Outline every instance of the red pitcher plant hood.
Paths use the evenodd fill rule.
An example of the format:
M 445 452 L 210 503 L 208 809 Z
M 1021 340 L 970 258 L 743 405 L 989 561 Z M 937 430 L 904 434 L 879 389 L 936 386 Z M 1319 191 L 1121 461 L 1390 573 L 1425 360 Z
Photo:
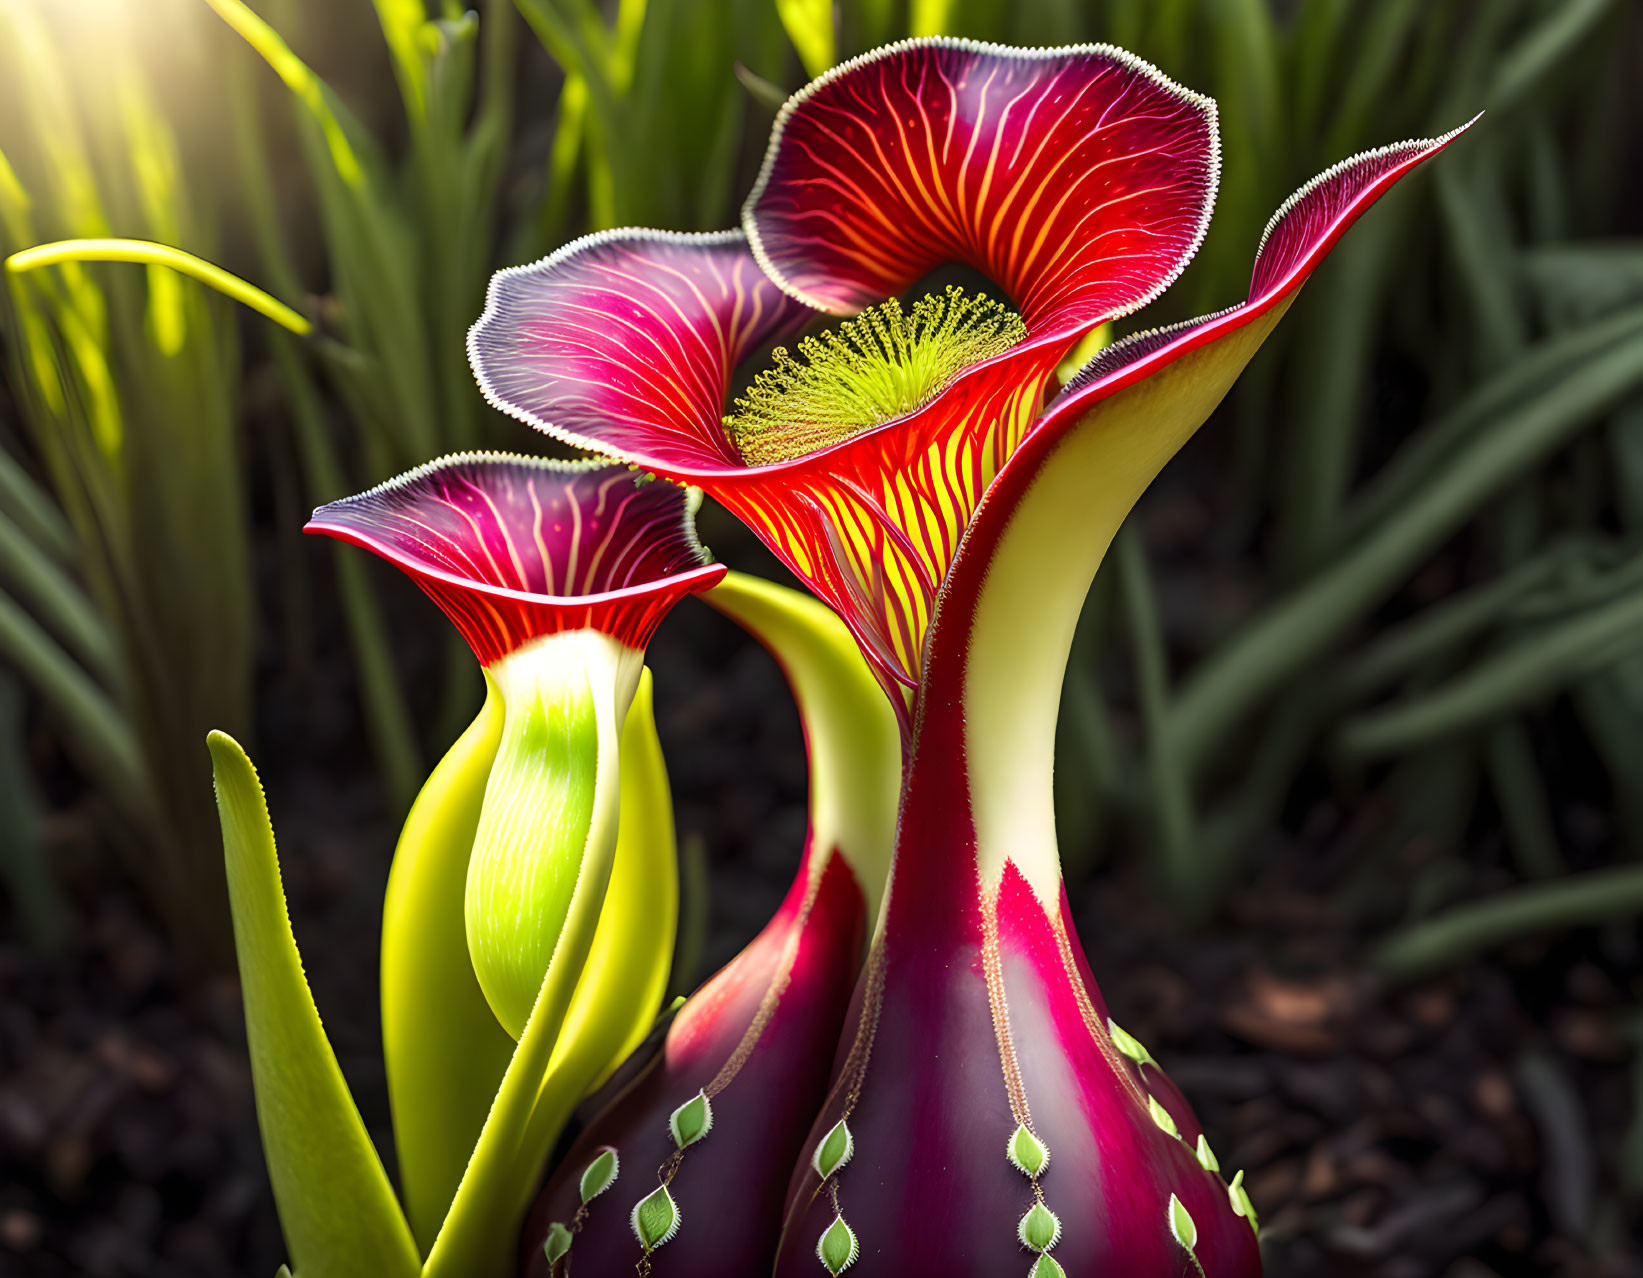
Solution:
M 724 576 L 725 566 L 712 563 L 693 532 L 691 493 L 672 485 L 649 482 L 623 465 L 476 453 L 442 458 L 360 494 L 317 508 L 305 529 L 366 548 L 400 568 L 446 613 L 484 667 L 538 640 L 569 631 L 595 630 L 641 652 L 668 610 L 687 594 L 708 589 Z
M 779 115 L 761 177 L 744 213 L 744 233 L 689 237 L 625 230 L 577 241 L 538 265 L 498 274 L 469 349 L 482 388 L 497 407 L 573 443 L 703 487 L 757 530 L 775 552 L 845 618 L 889 685 L 916 687 L 930 607 L 967 522 L 994 474 L 1033 425 L 1053 370 L 1083 334 L 1154 299 L 1183 268 L 1206 232 L 1219 166 L 1214 102 L 1181 89 L 1132 56 L 1110 49 L 1014 50 L 954 41 L 913 41 L 847 63 L 794 96 Z M 725 430 L 726 393 L 737 361 L 763 339 L 791 331 L 821 313 L 848 314 L 903 291 L 934 267 L 952 260 L 981 270 L 1020 308 L 1024 334 L 1012 347 L 959 370 L 925 402 L 810 453 L 751 465 Z
M 703 489 L 734 512 L 845 619 L 892 699 L 906 740 L 907 764 L 887 897 L 834 1059 L 832 1085 L 794 1167 L 775 1273 L 997 1275 L 1252 1278 L 1261 1270 L 1249 1200 L 1144 1048 L 1111 1022 L 1070 921 L 1055 844 L 1051 787 L 1054 714 L 1078 609 L 1113 534 L 1156 472 L 1212 412 L 1323 256 L 1372 201 L 1456 135 L 1365 152 L 1311 181 L 1278 210 L 1259 245 L 1248 299 L 1225 312 L 1118 341 L 1055 392 L 1055 369 L 1085 335 L 1151 301 L 1179 274 L 1205 234 L 1220 165 L 1214 105 L 1124 52 L 1100 45 L 1031 51 L 936 38 L 905 42 L 841 65 L 784 106 L 740 232 L 692 238 L 629 230 L 578 241 L 540 264 L 500 275 L 470 339 L 471 362 L 491 402 L 545 431 Z M 860 316 L 774 360 L 733 405 L 726 402 L 737 362 L 823 313 Z M 1016 311 L 953 290 L 903 306 L 894 297 L 946 262 L 980 271 Z

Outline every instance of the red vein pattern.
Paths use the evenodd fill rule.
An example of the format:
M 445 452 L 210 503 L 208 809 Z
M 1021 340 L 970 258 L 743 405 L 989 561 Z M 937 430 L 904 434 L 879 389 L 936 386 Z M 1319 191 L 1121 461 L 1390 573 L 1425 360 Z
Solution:
M 777 120 L 763 173 L 743 215 L 751 244 L 775 278 L 814 306 L 847 313 L 899 292 L 936 266 L 955 261 L 977 268 L 1007 290 L 1032 328 L 1056 317 L 1062 326 L 1086 328 L 1151 301 L 1177 275 L 1204 235 L 1218 176 L 1217 124 L 1213 101 L 1187 92 L 1126 52 L 1101 45 L 1026 51 L 949 39 L 893 44 L 824 76 L 790 100 Z
M 627 231 L 576 242 L 539 265 L 498 275 L 468 345 L 480 385 L 495 406 L 557 436 L 705 488 L 744 520 L 849 623 L 896 702 L 919 681 L 923 637 L 939 586 L 980 497 L 1036 419 L 1056 364 L 1084 331 L 1153 298 L 1177 275 L 1203 236 L 1219 171 L 1215 108 L 1121 51 L 1100 47 L 1020 51 L 953 41 L 911 41 L 845 65 L 795 96 L 780 116 L 762 177 L 743 215 L 747 234 L 686 237 Z M 1013 350 L 971 367 L 930 404 L 823 451 L 775 466 L 747 467 L 725 437 L 721 419 L 731 368 L 743 354 L 815 313 L 775 291 L 777 285 L 830 310 L 851 310 L 903 289 L 931 267 L 956 259 L 989 273 L 1022 310 L 1029 336 Z
M 466 454 L 442 459 L 365 493 L 320 507 L 304 529 L 367 548 L 405 571 L 450 618 L 485 666 L 537 638 L 567 630 L 595 629 L 642 650 L 667 611 L 686 594 L 710 588 L 724 575 L 723 565 L 711 564 L 693 532 L 690 493 L 670 483 L 645 479 L 621 465 L 571 463 L 496 454 Z
M 492 278 L 485 311 L 469 333 L 469 358 L 486 398 L 502 410 L 568 442 L 680 474 L 741 465 L 721 426 L 727 389 L 736 364 L 761 344 L 795 331 L 813 312 L 787 296 L 759 269 L 740 231 L 699 236 L 628 230 L 585 237 L 533 265 L 502 271 Z

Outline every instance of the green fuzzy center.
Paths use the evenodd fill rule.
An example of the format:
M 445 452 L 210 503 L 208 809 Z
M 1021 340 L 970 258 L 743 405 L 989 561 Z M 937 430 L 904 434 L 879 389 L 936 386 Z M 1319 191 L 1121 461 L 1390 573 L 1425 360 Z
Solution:
M 809 454 L 920 408 L 949 386 L 965 368 L 1009 350 L 1026 336 L 1025 324 L 1017 314 L 984 294 L 969 295 L 956 285 L 927 296 L 906 310 L 896 298 L 869 309 L 832 331 L 799 340 L 796 356 L 783 347 L 774 350 L 772 366 L 762 371 L 723 423 L 729 438 L 748 465 L 769 465 Z

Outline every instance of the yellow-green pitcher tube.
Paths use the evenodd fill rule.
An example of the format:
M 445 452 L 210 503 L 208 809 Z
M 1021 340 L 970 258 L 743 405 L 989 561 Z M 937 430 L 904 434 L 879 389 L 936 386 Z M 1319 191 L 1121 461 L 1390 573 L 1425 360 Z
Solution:
M 679 875 L 672 805 L 666 768 L 654 721 L 652 676 L 645 669 L 621 739 L 620 823 L 614 862 L 593 945 L 555 1048 L 521 1150 L 518 1182 L 521 1210 L 536 1190 L 542 1163 L 578 1102 L 602 1084 L 643 1041 L 653 1027 L 667 987 L 678 923 Z
M 469 961 L 462 905 L 468 866 L 487 781 L 501 736 L 503 713 L 499 692 L 489 683 L 481 711 L 431 774 L 408 815 L 394 856 L 384 907 L 381 961 L 381 1013 L 386 1069 L 403 1202 L 419 1249 L 426 1255 L 447 1212 L 515 1045 L 487 1004 Z
M 516 1047 L 484 998 L 470 961 L 463 912 L 464 887 L 487 785 L 506 721 L 496 682 L 488 680 L 486 704 L 430 777 L 407 819 L 390 876 L 383 923 L 382 1000 L 384 1045 L 403 1200 L 420 1251 L 432 1250 Z M 667 983 L 678 917 L 678 878 L 671 799 L 653 714 L 652 681 L 644 670 L 621 736 L 619 822 L 609 883 L 585 966 L 557 1038 L 520 1151 L 521 1173 L 528 1180 L 573 1107 L 636 1047 L 654 1023 Z

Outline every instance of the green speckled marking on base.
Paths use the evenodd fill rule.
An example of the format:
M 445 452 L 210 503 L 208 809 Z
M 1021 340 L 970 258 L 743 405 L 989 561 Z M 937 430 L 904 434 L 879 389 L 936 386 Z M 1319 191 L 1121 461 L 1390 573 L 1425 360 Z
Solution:
M 838 1275 L 851 1265 L 859 1256 L 859 1243 L 853 1231 L 840 1213 L 824 1232 L 818 1242 L 817 1253 L 818 1258 L 831 1275 Z
M 1049 1164 L 1050 1154 L 1046 1146 L 1023 1124 L 1019 1126 L 1011 1136 L 1007 1146 L 1007 1155 L 1011 1163 L 1028 1177 L 1037 1178 Z

